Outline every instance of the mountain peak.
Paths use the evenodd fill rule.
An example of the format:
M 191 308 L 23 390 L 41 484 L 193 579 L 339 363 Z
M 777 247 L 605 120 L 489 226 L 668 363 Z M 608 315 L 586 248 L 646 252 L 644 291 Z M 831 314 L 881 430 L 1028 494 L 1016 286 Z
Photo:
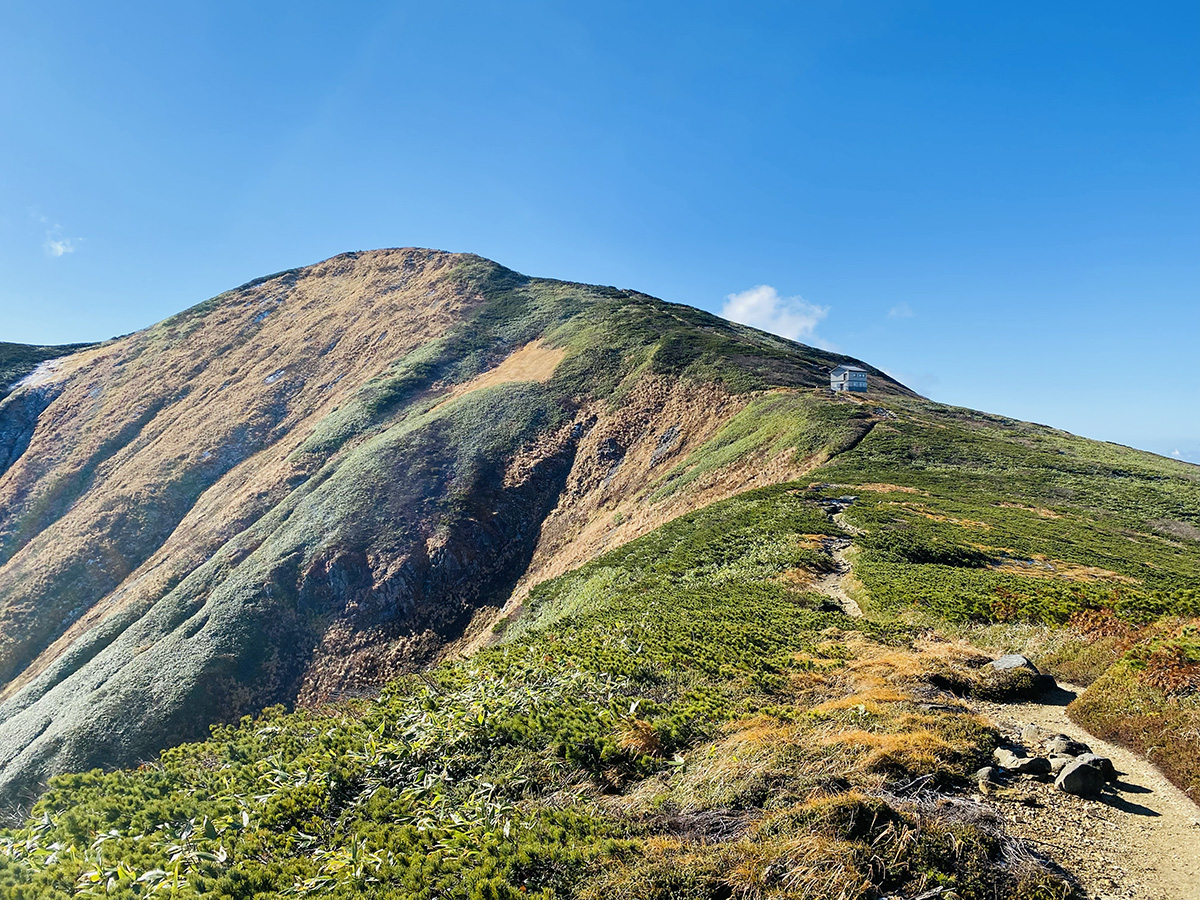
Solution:
M 427 662 L 543 578 L 704 502 L 806 470 L 860 438 L 878 416 L 869 404 L 827 395 L 829 369 L 847 361 L 869 370 L 873 400 L 914 395 L 873 367 L 631 291 L 527 277 L 478 256 L 407 248 L 348 253 L 249 282 L 135 333 L 69 356 L 0 404 L 0 783 L 13 784 L 60 770 L 127 762 L 269 703 L 317 703 L 350 691 L 369 690 Z M 777 435 L 758 420 L 780 422 L 786 414 L 808 416 L 815 428 Z M 736 455 L 720 447 L 729 426 L 739 430 Z M 98 714 L 115 722 L 102 739 L 91 725 Z

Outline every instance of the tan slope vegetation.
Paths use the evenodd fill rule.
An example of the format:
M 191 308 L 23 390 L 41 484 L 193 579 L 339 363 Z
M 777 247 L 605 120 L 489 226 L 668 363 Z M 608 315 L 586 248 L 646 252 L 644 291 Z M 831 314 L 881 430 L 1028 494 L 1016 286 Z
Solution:
M 542 582 L 572 570 L 604 552 L 646 534 L 685 513 L 754 488 L 794 480 L 822 465 L 839 446 L 836 431 L 827 435 L 830 443 L 809 454 L 801 453 L 790 443 L 783 447 L 766 442 L 751 445 L 730 464 L 708 470 L 669 494 L 661 489 L 671 470 L 721 440 L 735 416 L 754 417 L 754 410 L 747 408 L 755 396 L 733 396 L 713 385 L 697 385 L 650 378 L 638 383 L 614 410 L 584 410 L 579 424 L 587 427 L 559 502 L 543 523 L 540 538 L 529 567 L 499 615 L 510 616 L 518 612 L 530 589 Z M 485 644 L 498 615 L 490 610 L 458 649 L 467 653 Z M 831 402 L 806 393 L 782 392 L 799 404 Z M 513 461 L 517 469 L 528 464 L 524 457 Z
M 304 473 L 289 457 L 318 419 L 390 364 L 459 323 L 481 300 L 444 283 L 444 274 L 456 261 L 442 253 L 423 261 L 410 254 L 381 253 L 365 259 L 339 258 L 309 269 L 302 278 L 287 274 L 221 298 L 201 313 L 190 312 L 61 364 L 37 383 L 54 388 L 57 398 L 40 421 L 25 454 L 0 478 L 0 676 L 8 681 L 48 643 L 57 627 L 92 609 L 91 599 L 119 588 L 99 613 L 156 595 L 252 522 L 290 490 L 289 480 Z
M 540 338 L 520 348 L 509 355 L 497 366 L 453 389 L 445 399 L 438 402 L 429 412 L 435 411 L 461 396 L 478 390 L 514 382 L 545 382 L 550 380 L 557 365 L 562 361 L 566 354 L 565 349 L 548 347 Z

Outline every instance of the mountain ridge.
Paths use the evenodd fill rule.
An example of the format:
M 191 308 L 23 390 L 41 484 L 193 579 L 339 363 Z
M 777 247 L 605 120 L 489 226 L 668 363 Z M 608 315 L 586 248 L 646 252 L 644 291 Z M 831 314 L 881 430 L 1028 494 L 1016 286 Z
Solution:
M 1083 687 L 1065 709 L 1070 722 L 1142 754 L 1192 797 L 1200 781 L 1200 470 L 1175 461 L 1026 422 L 928 401 L 874 370 L 867 395 L 832 394 L 827 369 L 848 360 L 631 291 L 530 278 L 478 257 L 409 249 L 350 254 L 248 283 L 149 328 L 48 364 L 0 404 L 0 447 L 13 447 L 0 481 L 0 796 L 19 813 L 0 834 L 0 896 L 23 900 L 99 894 L 130 900 L 152 894 L 252 900 L 308 894 L 471 900 L 654 898 L 960 897 L 964 900 L 1065 900 L 1139 880 L 1181 900 L 1197 857 L 1139 856 L 1134 821 L 1112 822 L 1119 870 L 1089 855 L 1091 821 L 1136 813 L 1143 784 L 1118 781 L 1076 798 L 991 764 L 1042 753 L 1039 736 L 1005 724 L 1006 704 L 1031 699 L 1054 677 Z M 1186 797 L 1162 834 L 1186 834 Z M 1050 823 L 1062 834 L 1053 844 L 1026 840 Z
M 640 490 L 651 469 L 704 443 L 758 391 L 819 386 L 823 367 L 846 360 L 633 292 L 528 278 L 478 257 L 414 249 L 353 253 L 253 281 L 127 336 L 68 357 L 36 387 L 46 405 L 35 417 L 27 448 L 0 472 L 0 678 L 0 771 L 27 776 L 55 760 L 69 768 L 136 759 L 208 726 L 274 702 L 319 702 L 346 690 L 371 689 L 458 637 L 477 606 L 501 603 L 524 572 L 584 435 L 605 433 L 588 452 L 612 457 L 572 491 Z M 451 398 L 452 386 L 483 375 L 543 335 L 565 350 L 557 382 L 511 382 Z M 626 452 L 664 409 L 691 422 L 691 431 L 629 479 Z M 684 512 L 694 489 L 715 500 L 727 494 L 709 473 L 679 475 L 691 486 L 661 509 Z M 30 417 L 15 415 L 34 390 L 17 391 L 0 409 L 0 435 L 30 430 Z M 645 532 L 669 515 L 663 511 L 616 526 L 622 540 Z M 148 704 L 156 711 L 154 728 L 119 711 Z M 624 411 L 600 410 L 615 390 L 631 403 Z M 871 367 L 883 393 L 907 391 Z M 408 608 L 425 627 L 399 625 L 397 608 Z M 461 595 L 452 608 L 425 598 L 449 592 Z M 109 737 L 97 742 L 92 722 L 99 714 Z M 559 544 L 582 523 L 563 522 Z M 398 478 L 393 465 L 403 457 L 410 467 Z M 479 421 L 502 426 L 480 433 Z

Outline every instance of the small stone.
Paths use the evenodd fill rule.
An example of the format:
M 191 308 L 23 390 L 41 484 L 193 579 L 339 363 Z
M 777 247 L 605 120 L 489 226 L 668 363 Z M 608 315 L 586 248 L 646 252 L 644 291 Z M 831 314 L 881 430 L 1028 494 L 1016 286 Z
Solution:
M 1075 757 L 1067 756 L 1052 756 L 1049 761 L 1052 773 L 1055 775 L 1059 774 L 1063 768 L 1067 765 L 1075 761 Z
M 1081 796 L 1093 796 L 1099 793 L 1105 782 L 1104 774 L 1097 768 L 1086 763 L 1076 760 L 1061 770 L 1055 781 L 1055 787 L 1060 791 Z
M 1046 742 L 1045 749 L 1051 755 L 1068 756 L 1075 757 L 1092 752 L 1091 748 L 1083 743 L 1072 739 L 1065 735 L 1058 735 Z
M 1021 774 L 1038 775 L 1049 774 L 1051 770 L 1049 761 L 1043 758 L 1026 756 L 1023 751 L 999 748 L 992 755 L 1001 768 Z
M 1014 771 L 1027 775 L 1039 776 L 1051 774 L 1052 769 L 1049 760 L 1042 757 L 1032 757 L 1019 760 L 1018 764 L 1014 767 Z
M 1113 764 L 1109 758 L 1097 755 L 1091 752 L 1082 754 L 1077 757 L 1078 762 L 1091 766 L 1099 770 L 1107 782 L 1111 783 L 1118 781 L 1118 775 Z
M 1015 769 L 1020 762 L 1027 757 L 1023 753 L 1019 753 L 1007 748 L 998 748 L 993 753 L 993 758 L 1000 767 L 1006 769 Z
M 1038 670 L 1030 660 L 1022 655 L 1016 654 L 1007 654 L 987 663 L 988 667 L 1001 671 L 1020 668 L 1026 668 L 1037 674 Z
M 998 781 L 999 772 L 994 766 L 984 766 L 972 775 L 973 780 L 980 783 L 994 783 Z

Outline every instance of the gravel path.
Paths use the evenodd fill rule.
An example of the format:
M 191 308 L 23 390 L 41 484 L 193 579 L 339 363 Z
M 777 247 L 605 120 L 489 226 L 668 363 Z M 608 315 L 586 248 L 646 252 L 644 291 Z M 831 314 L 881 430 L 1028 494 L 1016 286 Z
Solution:
M 1063 733 L 1088 744 L 1095 753 L 1109 757 L 1122 776 L 1118 783 L 1096 799 L 1086 799 L 1058 792 L 1053 786 L 1029 780 L 1019 783 L 1015 792 L 981 797 L 1009 821 L 1009 830 L 1076 877 L 1090 900 L 1200 900 L 1200 808 L 1144 758 L 1124 748 L 1093 737 L 1066 717 L 1066 704 L 1084 689 L 1064 684 L 1037 702 L 1006 704 L 979 704 L 979 711 L 996 722 L 1007 736 L 1019 744 L 1022 727 L 1032 724 L 1051 734 Z

